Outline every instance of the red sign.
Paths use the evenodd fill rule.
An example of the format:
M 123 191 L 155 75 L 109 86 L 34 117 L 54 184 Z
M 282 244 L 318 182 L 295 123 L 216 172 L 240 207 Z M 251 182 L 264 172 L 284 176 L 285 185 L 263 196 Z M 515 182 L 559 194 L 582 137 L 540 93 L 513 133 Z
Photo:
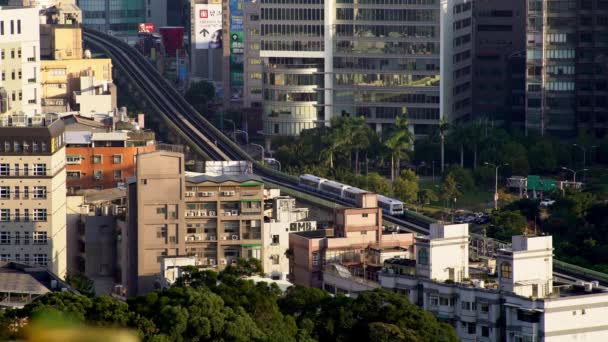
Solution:
M 208 10 L 206 9 L 201 9 L 199 12 L 199 18 L 208 18 Z
M 140 23 L 138 26 L 138 33 L 153 33 L 155 30 L 154 24 L 152 23 Z
M 162 40 L 163 45 L 167 54 L 171 55 L 175 55 L 176 51 L 183 48 L 184 32 L 184 27 L 160 27 L 159 30 Z

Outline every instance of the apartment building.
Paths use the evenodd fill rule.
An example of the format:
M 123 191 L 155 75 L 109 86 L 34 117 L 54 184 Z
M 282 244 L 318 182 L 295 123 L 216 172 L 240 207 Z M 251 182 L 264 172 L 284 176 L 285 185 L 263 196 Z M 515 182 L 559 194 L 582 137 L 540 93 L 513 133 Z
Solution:
M 475 1 L 473 8 L 474 12 L 474 29 L 475 51 L 473 63 L 473 111 L 474 117 L 496 121 L 519 127 L 523 127 L 525 116 L 524 104 L 525 100 L 525 56 L 526 45 L 525 41 L 526 13 L 526 0 L 503 1 L 499 0 Z
M 334 219 L 334 228 L 297 232 L 289 234 L 290 266 L 289 280 L 295 284 L 312 287 L 323 288 L 325 279 L 324 271 L 333 265 L 344 267 L 350 272 L 361 275 L 364 279 L 375 278 L 375 273 L 383 266 L 377 261 L 370 264 L 368 256 L 376 251 L 391 250 L 397 250 L 399 255 L 405 257 L 413 252 L 414 235 L 410 233 L 390 233 L 383 231 L 382 220 L 382 211 L 377 204 L 377 194 L 361 194 L 357 208 L 345 208 L 336 212 Z
M 264 185 L 258 177 L 253 175 L 237 175 L 210 176 L 203 174 L 190 174 L 186 179 L 186 190 L 185 195 L 186 209 L 185 213 L 186 227 L 186 254 L 196 256 L 199 264 L 223 269 L 227 265 L 235 262 L 239 258 L 256 258 L 264 261 L 262 238 Z
M 135 175 L 136 156 L 140 154 L 155 151 L 157 147 L 154 132 L 135 130 L 131 131 L 112 131 L 102 132 L 80 131 L 66 131 L 66 155 L 67 187 L 70 194 L 82 189 L 106 189 L 113 188 L 121 184 L 124 185 L 127 179 Z
M 147 293 L 160 285 L 161 260 L 166 257 L 183 256 L 194 256 L 197 265 L 221 269 L 241 258 L 262 258 L 263 184 L 255 175 L 229 175 L 213 176 L 197 173 L 185 173 L 184 168 L 184 155 L 177 152 L 157 151 L 136 155 L 136 176 L 127 181 L 128 210 L 126 230 L 120 234 L 124 250 L 120 251 L 122 270 L 122 280 L 129 296 Z
M 432 224 L 429 236 L 416 238 L 416 258 L 387 260 L 378 282 L 385 288 L 405 295 L 412 302 L 431 312 L 438 318 L 453 324 L 461 341 L 601 341 L 608 338 L 608 330 L 602 322 L 608 311 L 608 293 L 606 288 L 593 283 L 572 280 L 567 277 L 562 279 L 553 275 L 553 249 L 551 236 L 514 236 L 510 247 L 498 250 L 496 258 L 476 261 L 470 261 L 468 253 L 469 237 L 467 224 L 446 225 Z
M 313 231 L 317 229 L 317 222 L 307 220 L 308 216 L 308 208 L 296 208 L 296 199 L 286 196 L 278 196 L 270 200 L 271 204 L 271 213 L 264 224 L 263 235 L 263 253 L 265 256 L 262 263 L 264 274 L 267 278 L 278 280 L 287 280 L 289 273 L 289 260 L 288 256 L 289 244 L 289 235 L 296 232 Z
M 369 124 L 378 131 L 393 124 L 396 116 L 408 112 L 413 133 L 421 136 L 429 133 L 443 116 L 451 120 L 471 117 L 471 61 L 473 56 L 472 21 L 472 2 L 467 0 L 400 0 L 396 1 L 370 0 L 325 1 L 319 0 L 295 1 L 262 0 L 259 5 L 259 15 L 246 11 L 250 21 L 259 18 L 260 26 L 259 42 L 255 34 L 245 35 L 246 61 L 261 59 L 262 74 L 254 67 L 245 69 L 246 96 L 254 97 L 250 90 L 260 87 L 246 84 L 262 81 L 264 134 L 268 137 L 267 146 L 273 136 L 298 136 L 302 130 L 328 124 L 332 117 L 343 115 L 365 115 Z M 258 7 L 251 5 L 251 11 Z
M 551 134 L 566 137 L 582 132 L 600 136 L 606 133 L 608 113 L 607 97 L 608 93 L 606 54 L 606 31 L 608 27 L 608 2 L 602 0 L 566 1 L 533 0 L 528 2 L 526 102 L 526 128 L 529 133 Z
M 0 13 L 0 121 L 13 125 L 22 124 L 27 125 L 27 117 L 41 113 L 40 61 L 40 35 L 38 10 L 34 8 L 1 7 Z
M 0 125 L 0 258 L 4 261 L 13 261 L 45 267 L 60 277 L 64 277 L 66 272 L 66 186 L 64 125 L 61 120 L 49 116 L 30 118 L 31 125 L 27 126 Z
M 92 189 L 84 190 L 75 195 L 67 195 L 67 266 L 69 274 L 83 274 L 93 281 L 96 295 L 111 294 L 118 274 L 117 252 L 118 240 L 118 221 L 124 221 L 126 213 L 126 188 L 113 188 L 111 189 L 98 190 Z
M 40 13 L 42 23 L 40 25 L 40 54 L 42 59 L 53 59 L 58 60 L 79 59 L 83 57 L 82 30 L 81 26 L 82 20 L 82 15 L 80 10 L 75 4 L 71 3 L 62 2 L 44 9 Z

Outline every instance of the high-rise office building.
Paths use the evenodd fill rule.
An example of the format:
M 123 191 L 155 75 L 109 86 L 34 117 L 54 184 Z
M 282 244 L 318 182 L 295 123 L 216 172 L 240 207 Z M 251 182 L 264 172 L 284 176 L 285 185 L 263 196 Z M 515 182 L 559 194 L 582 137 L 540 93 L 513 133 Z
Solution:
M 473 61 L 473 118 L 484 118 L 514 126 L 523 127 L 525 115 L 524 107 L 525 91 L 525 42 L 526 0 L 503 1 L 499 0 L 476 1 L 474 7 L 475 53 Z
M 14 126 L 7 123 L 0 123 L 0 259 L 4 261 L 12 260 L 46 267 L 59 276 L 65 276 L 66 268 L 66 186 L 64 125 L 62 121 L 50 115 L 43 117 L 39 115 L 30 119 L 28 126 Z
M 559 136 L 572 136 L 583 130 L 598 135 L 605 134 L 608 124 L 608 108 L 607 104 L 608 92 L 608 65 L 606 61 L 608 54 L 606 43 L 608 39 L 608 1 L 600 0 L 595 1 L 589 0 L 574 1 L 570 0 L 530 0 L 528 5 L 526 102 L 526 127 L 528 132 L 548 133 Z
M 246 69 L 245 90 L 253 90 L 247 84 L 262 78 L 264 134 L 268 136 L 298 136 L 302 130 L 329 123 L 332 117 L 342 115 L 362 115 L 378 131 L 394 123 L 395 117 L 407 111 L 414 134 L 428 134 L 443 116 L 452 119 L 471 117 L 472 1 L 460 0 L 357 0 L 325 1 L 321 0 L 293 1 L 262 0 L 259 6 L 260 34 L 259 41 L 246 31 L 245 48 L 246 53 L 258 54 L 248 46 L 260 46 L 259 56 L 263 70 L 261 76 L 254 68 Z M 247 12 L 246 22 L 256 15 Z
M 83 25 L 90 28 L 119 35 L 136 35 L 138 24 L 146 21 L 146 4 L 145 0 L 78 0 L 77 2 L 83 14 Z
M 38 10 L 34 8 L 10 8 L 3 7 L 0 11 L 0 119 L 4 125 L 27 125 L 27 118 L 41 113 L 40 88 L 40 35 Z

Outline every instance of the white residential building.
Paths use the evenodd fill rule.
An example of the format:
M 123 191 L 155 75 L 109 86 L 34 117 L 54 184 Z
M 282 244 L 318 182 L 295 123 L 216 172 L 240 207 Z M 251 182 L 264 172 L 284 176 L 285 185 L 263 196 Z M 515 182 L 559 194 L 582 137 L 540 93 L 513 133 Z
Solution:
M 295 199 L 287 196 L 278 196 L 272 199 L 273 206 L 272 211 L 272 219 L 268 222 L 264 222 L 263 237 L 264 258 L 263 263 L 263 267 L 266 277 L 278 280 L 286 280 L 289 273 L 289 260 L 286 254 L 289 248 L 289 234 L 295 232 L 308 231 L 317 229 L 317 221 L 306 221 L 308 214 L 308 208 L 296 208 L 296 203 Z
M 66 174 L 65 167 L 66 163 L 64 129 L 62 120 L 52 119 L 49 114 L 46 119 L 25 127 L 4 126 L 0 124 L 0 260 L 43 266 L 60 277 L 64 277 L 66 273 Z
M 552 236 L 513 236 L 512 247 L 499 250 L 496 259 L 470 263 L 467 255 L 468 245 L 468 225 L 431 225 L 430 236 L 416 239 L 417 261 L 398 259 L 387 261 L 378 278 L 381 286 L 407 296 L 412 303 L 416 303 L 432 313 L 438 318 L 453 324 L 461 341 L 505 341 L 509 342 L 556 341 L 608 341 L 608 327 L 605 323 L 605 318 L 608 314 L 608 289 L 595 282 L 591 283 L 554 278 L 552 267 Z
M 0 13 L 0 120 L 16 125 L 26 125 L 27 118 L 41 113 L 40 57 L 40 25 L 39 10 L 34 8 L 1 7 Z

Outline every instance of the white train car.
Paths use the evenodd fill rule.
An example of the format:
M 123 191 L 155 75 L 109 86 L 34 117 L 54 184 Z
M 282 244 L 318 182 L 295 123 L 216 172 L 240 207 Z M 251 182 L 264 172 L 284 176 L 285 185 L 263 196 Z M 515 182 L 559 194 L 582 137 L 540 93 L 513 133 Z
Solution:
M 312 190 L 319 191 L 320 191 L 320 185 L 324 182 L 328 181 L 327 179 L 319 177 L 309 174 L 304 174 L 299 177 L 299 184 L 304 187 Z
M 327 194 L 331 196 L 334 196 L 342 199 L 343 198 L 343 194 L 346 189 L 350 188 L 350 186 L 337 182 L 329 180 L 326 180 L 320 184 L 320 191 Z
M 343 199 L 351 203 L 356 204 L 357 202 L 358 196 L 361 194 L 368 193 L 370 192 L 359 188 L 351 187 L 350 187 L 343 192 Z
M 402 215 L 404 212 L 404 206 L 403 202 L 382 195 L 378 195 L 378 204 L 385 214 L 394 215 Z

